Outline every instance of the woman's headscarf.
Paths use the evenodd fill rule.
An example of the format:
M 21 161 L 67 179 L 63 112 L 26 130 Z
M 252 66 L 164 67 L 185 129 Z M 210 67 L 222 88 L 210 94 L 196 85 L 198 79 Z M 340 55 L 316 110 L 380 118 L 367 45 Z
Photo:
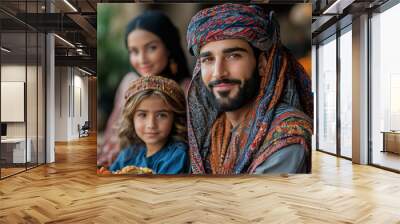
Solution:
M 272 13 L 267 14 L 263 9 L 257 6 L 250 6 L 235 4 L 225 4 L 202 10 L 193 17 L 189 25 L 187 35 L 188 48 L 192 54 L 198 56 L 201 47 L 212 41 L 228 39 L 242 39 L 246 41 L 253 47 L 262 52 L 258 60 L 258 68 L 261 81 L 259 92 L 255 104 L 257 108 L 252 118 L 253 122 L 242 154 L 238 157 L 231 173 L 253 173 L 256 167 L 266 160 L 271 154 L 291 144 L 302 144 L 307 152 L 307 164 L 311 164 L 311 155 L 310 150 L 311 142 L 313 108 L 313 99 L 311 89 L 311 80 L 302 67 L 280 42 L 279 26 Z M 199 59 L 195 67 L 193 77 L 188 94 L 188 131 L 192 168 L 192 173 L 210 173 L 210 164 L 207 164 L 207 158 L 211 150 L 210 133 L 213 125 L 220 113 L 201 78 Z M 310 172 L 311 167 L 307 166 L 307 172 Z

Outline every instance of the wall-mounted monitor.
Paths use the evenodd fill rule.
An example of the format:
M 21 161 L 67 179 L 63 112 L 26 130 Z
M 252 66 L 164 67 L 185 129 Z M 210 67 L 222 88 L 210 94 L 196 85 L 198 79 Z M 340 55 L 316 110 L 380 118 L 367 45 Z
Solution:
M 1 122 L 24 122 L 24 114 L 25 86 L 25 82 L 1 82 Z

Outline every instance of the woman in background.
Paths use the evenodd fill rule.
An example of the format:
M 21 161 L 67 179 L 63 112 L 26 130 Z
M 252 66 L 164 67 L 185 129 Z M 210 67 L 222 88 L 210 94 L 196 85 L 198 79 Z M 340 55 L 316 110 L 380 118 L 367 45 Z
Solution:
M 125 37 L 125 41 L 129 54 L 129 60 L 135 72 L 131 72 L 125 75 L 120 84 L 117 90 L 114 101 L 114 108 L 108 120 L 104 134 L 103 142 L 100 153 L 97 160 L 97 165 L 109 166 L 120 151 L 118 136 L 118 122 L 121 116 L 123 106 L 125 102 L 123 96 L 129 85 L 129 83 L 143 76 L 161 75 L 177 82 L 185 92 L 190 81 L 190 74 L 185 56 L 180 43 L 180 38 L 178 30 L 166 15 L 157 11 L 147 11 L 129 22 L 126 28 Z

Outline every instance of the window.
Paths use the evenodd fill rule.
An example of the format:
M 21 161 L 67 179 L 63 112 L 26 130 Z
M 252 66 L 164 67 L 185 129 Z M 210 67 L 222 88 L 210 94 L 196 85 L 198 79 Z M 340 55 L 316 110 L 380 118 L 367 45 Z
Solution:
M 343 33 L 340 37 L 340 155 L 345 157 L 352 158 L 352 38 L 351 25 L 342 32 Z
M 336 36 L 333 36 L 324 43 L 319 45 L 318 52 L 318 118 L 318 149 L 324 151 L 336 154 L 336 75 Z
M 400 21 L 400 5 L 397 5 L 379 14 L 375 14 L 371 19 L 371 97 L 370 101 L 371 105 L 371 117 L 372 163 L 378 165 L 393 169 L 400 170 L 400 155 L 395 153 L 386 147 L 388 143 L 384 138 L 386 134 L 392 135 L 392 131 L 400 131 L 400 64 L 398 58 L 398 53 L 400 49 L 399 41 L 400 37 L 400 32 L 398 28 L 398 21 Z M 400 132 L 396 137 L 392 140 L 398 143 L 396 148 L 400 148 Z

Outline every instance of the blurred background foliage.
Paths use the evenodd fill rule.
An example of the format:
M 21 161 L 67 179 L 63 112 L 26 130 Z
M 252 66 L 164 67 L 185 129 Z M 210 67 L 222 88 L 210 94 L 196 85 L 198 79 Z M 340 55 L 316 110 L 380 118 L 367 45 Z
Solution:
M 98 15 L 102 15 L 97 17 L 97 46 L 98 50 L 97 52 L 98 84 L 98 105 L 99 129 L 102 130 L 105 124 L 105 120 L 112 111 L 114 99 L 114 95 L 119 83 L 123 76 L 131 70 L 128 57 L 128 53 L 124 44 L 124 34 L 123 29 L 118 29 L 115 25 L 115 18 L 119 11 L 114 7 L 110 5 L 107 7 L 98 7 Z

